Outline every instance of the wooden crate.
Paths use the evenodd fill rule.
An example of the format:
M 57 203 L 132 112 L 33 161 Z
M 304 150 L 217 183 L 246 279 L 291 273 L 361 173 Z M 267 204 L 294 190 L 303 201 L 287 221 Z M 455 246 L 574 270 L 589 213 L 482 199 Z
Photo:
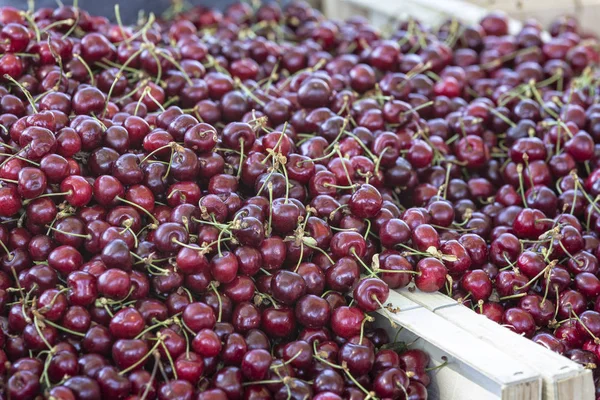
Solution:
M 431 399 L 448 400 L 532 400 L 541 398 L 541 378 L 532 368 L 513 358 L 458 326 L 402 295 L 392 291 L 388 302 L 401 311 L 391 314 L 391 318 L 400 328 L 398 335 L 399 340 L 411 343 L 430 354 L 433 366 L 441 365 L 447 359 L 449 364 L 432 373 L 432 383 L 429 389 Z M 394 328 L 386 317 L 384 311 L 379 311 L 378 324 L 386 328 L 392 338 L 396 335 L 398 328 Z
M 543 380 L 543 399 L 548 400 L 591 400 L 595 398 L 593 381 L 591 371 L 516 334 L 477 314 L 440 293 L 421 293 L 416 291 L 402 290 L 401 295 L 423 307 L 455 326 L 470 332 L 471 337 L 475 337 L 504 352 L 509 356 L 527 365 L 539 374 Z M 452 16 L 466 23 L 475 24 L 493 8 L 503 9 L 513 16 L 521 17 L 530 16 L 539 17 L 549 10 L 556 13 L 552 18 L 565 14 L 565 7 L 575 7 L 573 0 L 546 0 L 542 2 L 535 0 L 523 0 L 523 8 L 516 8 L 517 2 L 512 0 L 497 0 L 492 5 L 486 0 L 474 0 L 470 1 L 456 0 L 323 0 L 324 14 L 331 18 L 345 19 L 354 15 L 361 15 L 369 18 L 373 25 L 380 28 L 396 25 L 397 21 L 412 16 L 434 27 Z M 580 5 L 577 11 L 585 14 L 595 22 L 600 16 L 600 0 L 577 0 Z M 508 27 L 513 34 L 520 31 L 522 24 L 519 20 L 512 18 Z M 426 326 L 417 326 L 418 333 L 426 330 Z M 401 312 L 398 318 L 404 318 Z M 405 313 L 405 319 L 411 317 Z M 545 39 L 550 36 L 546 32 Z
M 577 17 L 584 29 L 593 32 L 600 33 L 597 22 L 600 17 L 600 0 L 546 0 L 542 1 L 538 0 L 467 0 L 471 3 L 488 10 L 496 9 L 503 10 L 512 17 L 519 20 L 524 20 L 528 18 L 534 18 L 547 27 L 552 21 L 561 16 L 570 15 Z
M 580 365 L 533 342 L 526 338 L 516 334 L 481 315 L 462 305 L 442 293 L 424 293 L 410 287 L 400 291 L 401 296 L 414 302 L 433 312 L 447 321 L 468 331 L 475 336 L 502 351 L 507 355 L 512 357 L 529 366 L 543 378 L 543 400 L 595 400 L 595 394 L 592 373 Z
M 395 25 L 399 21 L 412 16 L 429 25 L 436 26 L 453 16 L 468 24 L 475 24 L 488 13 L 487 9 L 466 1 L 458 0 L 379 0 L 375 1 L 369 0 L 322 0 L 324 14 L 330 18 L 345 19 L 353 15 L 361 15 L 367 17 L 375 27 L 382 28 Z M 522 25 L 517 19 L 511 19 L 509 26 L 511 33 L 516 33 L 521 29 Z
M 432 26 L 438 25 L 449 18 L 458 18 L 465 23 L 472 24 L 476 23 L 484 16 L 492 10 L 502 10 L 510 16 L 510 32 L 514 34 L 520 31 L 522 25 L 521 21 L 531 18 L 538 20 L 544 27 L 548 27 L 550 23 L 559 17 L 569 15 L 574 16 L 579 20 L 584 31 L 600 34 L 600 28 L 597 22 L 600 18 L 600 0 L 447 0 L 379 0 L 375 2 L 370 0 L 322 0 L 322 5 L 325 15 L 331 18 L 344 19 L 353 15 L 361 15 L 369 18 L 374 25 L 380 28 L 394 25 L 397 21 L 412 16 Z

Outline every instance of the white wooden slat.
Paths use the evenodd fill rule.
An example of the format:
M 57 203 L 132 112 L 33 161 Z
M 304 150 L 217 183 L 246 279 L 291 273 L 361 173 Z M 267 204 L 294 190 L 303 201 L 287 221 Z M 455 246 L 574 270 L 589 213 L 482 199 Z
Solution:
M 488 378 L 475 376 L 472 371 L 458 360 L 454 360 L 446 353 L 434 344 L 420 338 L 406 328 L 393 328 L 389 322 L 383 315 L 379 315 L 376 322 L 377 325 L 386 329 L 391 339 L 395 338 L 399 341 L 407 343 L 411 343 L 411 347 L 425 351 L 431 358 L 430 367 L 435 367 L 441 365 L 446 358 L 450 362 L 445 366 L 429 373 L 432 379 L 428 392 L 430 399 L 456 400 L 460 399 L 471 400 L 496 400 L 500 397 L 495 393 L 494 385 L 490 388 L 486 388 L 486 383 L 490 384 Z
M 439 24 L 450 17 L 455 17 L 468 24 L 477 24 L 489 11 L 483 8 L 465 1 L 457 0 L 405 0 L 401 1 L 393 0 L 379 0 L 375 2 L 371 0 L 346 0 L 346 2 L 355 6 L 360 6 L 366 9 L 375 10 L 387 16 L 399 18 L 404 18 L 411 16 L 418 18 L 428 24 L 433 25 Z M 522 25 L 519 21 L 511 19 L 509 27 L 512 34 L 520 31 Z
M 467 331 L 397 293 L 392 291 L 387 302 L 399 308 L 399 312 L 391 314 L 392 321 L 413 334 L 424 346 L 440 355 L 437 359 L 441 360 L 442 354 L 450 361 L 449 366 L 439 369 L 445 380 L 439 382 L 439 400 L 486 399 L 527 400 L 541 398 L 541 378 L 531 368 L 498 350 L 493 346 L 477 338 Z M 470 382 L 479 388 L 472 390 L 473 397 L 460 391 L 460 385 L 456 385 L 456 374 L 461 375 L 460 383 Z M 447 372 L 441 371 L 449 367 Z
M 529 366 L 539 373 L 544 381 L 543 398 L 547 400 L 570 400 L 574 399 L 591 400 L 595 398 L 591 371 L 585 369 L 581 366 L 519 335 L 515 334 L 507 329 L 461 305 L 441 293 L 424 293 L 411 288 L 401 290 L 400 294 L 430 310 L 450 322 L 467 330 L 480 339 L 494 346 Z
M 450 18 L 457 18 L 468 24 L 477 24 L 490 10 L 468 1 L 460 0 L 405 0 L 401 1 L 393 0 L 323 0 L 325 16 L 337 19 L 345 19 L 353 15 L 361 15 L 369 17 L 374 26 L 381 28 L 388 26 L 393 22 L 405 19 L 412 16 L 431 26 L 436 26 Z M 511 34 L 516 34 L 521 30 L 522 24 L 518 18 L 509 18 L 509 30 Z M 558 11 L 549 13 L 548 7 L 532 12 L 535 17 L 546 15 L 556 16 L 565 14 Z M 592 19 L 600 15 L 600 5 L 596 6 L 588 6 L 589 13 L 584 19 Z M 545 31 L 542 36 L 544 40 L 548 40 L 550 36 Z M 510 13 L 513 17 L 526 15 L 516 12 Z M 543 18 L 545 23 L 550 23 L 549 18 Z M 548 0 L 553 1 L 563 1 L 561 0 Z

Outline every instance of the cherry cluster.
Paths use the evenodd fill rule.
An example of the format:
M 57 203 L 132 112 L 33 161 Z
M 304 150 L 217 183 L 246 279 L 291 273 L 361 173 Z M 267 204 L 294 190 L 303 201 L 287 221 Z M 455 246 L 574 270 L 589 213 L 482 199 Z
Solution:
M 373 68 L 360 64 L 370 80 L 357 90 L 324 70 L 335 54 L 356 57 L 352 51 L 335 51 L 339 27 L 302 3 L 293 3 L 285 13 L 274 3 L 253 10 L 247 3 L 230 7 L 225 14 L 198 8 L 165 21 L 148 14 L 136 27 L 115 23 L 73 7 L 24 11 L 0 7 L 0 148 L 0 399 L 20 400 L 47 398 L 55 400 L 146 399 L 174 400 L 311 399 L 427 399 L 429 355 L 391 339 L 370 313 L 386 306 L 391 278 L 395 287 L 412 275 L 391 273 L 382 281 L 386 265 L 369 267 L 380 248 L 374 237 L 384 219 L 374 220 L 388 206 L 390 215 L 400 216 L 400 205 L 380 192 L 391 153 L 382 161 L 376 154 L 396 134 L 388 132 L 374 149 L 350 115 L 355 100 L 364 95 L 383 102 L 385 95 L 368 93 L 375 85 Z M 418 268 L 446 276 L 441 263 L 433 258 Z M 316 23 L 323 28 L 315 38 L 306 37 Z M 324 106 L 337 102 L 335 111 Z
M 3 399 L 122 399 L 377 399 L 426 400 L 429 355 L 398 343 L 375 323 L 375 310 L 391 319 L 400 311 L 387 302 L 389 291 L 412 284 L 422 292 L 442 291 L 488 317 L 592 369 L 600 357 L 600 205 L 600 110 L 598 41 L 579 32 L 576 20 L 564 17 L 551 26 L 549 39 L 537 23 L 529 20 L 517 35 L 509 35 L 506 16 L 494 12 L 474 26 L 451 20 L 434 30 L 410 18 L 385 37 L 361 18 L 332 22 L 303 2 L 292 2 L 284 11 L 275 2 L 254 7 L 240 2 L 222 13 L 206 9 L 174 10 L 170 19 L 143 14 L 136 26 L 123 25 L 116 10 L 116 24 L 72 6 L 24 11 L 0 7 L 0 254 L 0 369 Z

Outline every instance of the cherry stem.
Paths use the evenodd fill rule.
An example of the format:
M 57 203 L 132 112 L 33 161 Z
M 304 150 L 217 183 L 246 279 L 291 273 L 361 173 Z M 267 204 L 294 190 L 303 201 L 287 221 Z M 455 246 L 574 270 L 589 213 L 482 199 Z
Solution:
M 158 52 L 159 55 L 167 60 L 173 64 L 182 74 L 188 85 L 193 86 L 193 82 L 186 71 L 183 68 L 180 63 L 178 63 L 175 59 L 165 52 Z
M 505 115 L 498 111 L 493 107 L 489 107 L 488 110 L 497 117 L 499 118 L 508 125 L 513 128 L 515 128 L 517 125 L 507 117 Z
M 288 173 L 286 168 L 284 164 L 283 166 L 282 164 L 281 169 L 284 176 L 285 182 L 285 191 L 284 204 L 288 204 L 289 198 L 289 191 L 291 184 L 290 186 L 289 180 Z
M 236 176 L 238 180 L 240 179 L 242 171 L 244 158 L 244 143 L 245 143 L 244 139 L 240 139 L 239 144 L 240 142 L 240 159 L 238 167 L 237 175 Z
M 136 203 L 123 198 L 119 196 L 116 196 L 116 199 L 131 206 L 140 210 L 144 213 L 150 217 L 156 227 L 159 225 L 159 222 L 154 215 L 153 216 L 150 212 L 140 205 Z
M 241 88 L 243 92 L 247 94 L 250 98 L 262 107 L 264 107 L 265 103 L 260 99 L 244 84 L 243 85 L 242 81 L 237 77 L 234 78 L 234 83 L 237 87 Z
M 300 245 L 300 255 L 296 266 L 294 270 L 294 272 L 297 272 L 302 262 L 302 261 L 304 254 L 304 242 L 301 242 Z
M 52 386 L 48 375 L 48 371 L 52 357 L 52 353 L 53 352 L 49 351 L 44 362 L 44 366 L 42 374 L 39 381 L 41 382 L 45 382 L 46 387 L 49 388 Z M 52 396 L 48 399 L 50 400 L 54 400 Z M 41 351 L 38 356 L 42 354 Z
M 579 181 L 576 171 L 571 171 L 571 175 L 573 178 L 575 185 L 576 191 L 575 189 L 575 194 L 577 193 L 577 189 L 579 189 L 585 198 L 592 206 L 596 211 L 600 213 L 600 209 L 597 204 L 591 197 L 584 188 Z M 575 198 L 573 202 L 574 204 L 575 202 Z
M 177 244 L 183 247 L 195 250 L 201 251 L 201 249 L 199 247 L 187 244 L 180 241 L 173 237 L 171 240 L 172 242 Z
M 55 294 L 50 303 L 39 309 L 40 314 L 44 314 L 46 311 L 51 309 L 51 308 L 55 303 L 59 296 L 60 295 L 64 293 L 68 292 L 69 289 L 67 288 L 63 288 Z
M 32 201 L 41 198 L 59 196 L 64 196 L 71 195 L 74 193 L 71 191 L 67 191 L 69 192 L 60 192 L 46 193 L 36 197 L 37 198 L 29 199 L 25 200 L 24 203 L 26 205 L 30 203 Z
M 498 298 L 500 299 L 498 300 L 505 301 L 503 300 L 515 299 L 523 297 L 527 295 L 527 293 L 518 293 L 516 294 L 510 295 Z
M 338 155 L 338 156 L 342 162 L 341 164 L 343 168 L 348 181 L 350 184 L 352 192 L 356 191 L 357 184 L 353 184 L 353 182 L 348 170 L 344 162 L 347 159 L 343 157 L 338 145 L 335 149 Z
M 26 19 L 31 26 L 34 31 L 36 38 L 36 42 L 41 42 L 41 33 L 34 19 L 30 14 L 29 12 L 21 12 L 20 14 Z
M 175 379 L 178 379 L 178 377 L 176 369 L 171 355 L 169 350 L 164 342 L 165 341 L 159 340 L 159 342 L 163 348 L 166 356 L 168 360 L 170 365 Z
M 52 350 L 52 347 L 43 334 L 39 326 L 39 322 L 38 317 L 34 315 L 34 326 L 38 335 L 48 348 L 50 350 Z
M 518 178 L 519 182 L 520 192 L 522 199 L 524 207 L 528 207 L 524 189 L 523 178 L 522 173 L 523 175 L 523 166 L 522 164 L 518 164 L 516 168 L 518 174 Z
M 95 86 L 95 80 L 94 75 L 90 67 L 87 63 L 82 57 L 77 54 L 74 54 L 74 57 L 81 62 L 88 73 L 90 80 L 90 85 Z
M 399 113 L 398 115 L 401 116 L 403 116 L 409 113 L 415 113 L 420 110 L 428 107 L 434 104 L 434 101 L 428 101 L 428 102 L 418 105 L 418 106 Z
M 12 83 L 20 89 L 26 97 L 31 106 L 34 113 L 35 115 L 38 111 L 33 98 L 30 92 L 20 83 L 14 79 L 14 78 L 7 74 L 3 74 L 5 75 L 3 77 Z
M 142 53 L 143 49 L 144 48 L 140 48 L 128 58 L 125 62 L 119 69 L 115 75 L 113 82 L 110 87 L 106 97 L 106 101 L 104 109 L 102 115 L 104 117 L 108 109 L 108 105 L 114 89 L 125 69 L 138 55 Z
M 273 206 L 273 185 L 271 181 L 267 182 L 267 186 L 269 197 L 269 204 L 271 205 L 269 208 L 269 215 L 268 224 L 265 232 L 266 236 L 270 236 L 272 231 L 272 226 Z
M 123 38 L 124 41 L 126 38 L 125 30 L 123 25 L 120 13 L 120 6 L 119 4 L 115 4 L 114 9 L 115 18 L 120 31 L 121 35 Z
M 222 300 L 219 292 L 218 292 L 216 284 L 213 282 L 211 282 L 210 287 L 214 292 L 217 298 L 219 305 L 219 310 L 217 320 L 217 322 L 221 322 L 222 314 Z
M 169 143 L 154 150 L 148 154 L 140 161 L 140 165 L 145 162 L 152 156 L 157 153 L 163 150 L 176 148 L 178 146 L 180 146 L 175 142 L 169 142 Z
M 560 295 L 558 291 L 556 291 L 556 299 L 555 310 L 553 318 L 553 321 L 556 321 L 557 316 L 559 307 Z M 543 306 L 543 301 L 542 304 Z M 545 302 L 545 299 L 544 300 Z
M 375 400 L 376 400 L 376 398 L 373 394 L 373 393 L 366 390 L 353 376 L 349 371 L 347 366 L 343 365 L 342 368 L 345 373 L 354 384 L 366 394 L 365 400 L 367 400 L 371 398 Z
M 344 134 L 348 136 L 353 138 L 362 148 L 365 152 L 372 160 L 376 160 L 377 158 L 359 137 L 348 131 L 344 131 Z
M 151 262 L 150 263 L 150 259 L 144 258 L 133 252 L 129 252 L 133 257 L 138 259 L 141 262 L 149 269 L 153 268 L 155 271 L 154 275 L 164 276 L 168 276 L 169 274 L 169 270 L 161 268 L 155 265 Z
M 267 301 L 272 304 L 274 308 L 279 309 L 280 307 L 277 303 L 277 301 L 270 295 L 265 293 L 257 292 L 258 293 L 255 297 L 254 299 L 257 304 L 259 304 L 263 302 L 263 301 Z
M 282 380 L 276 380 L 272 379 L 274 380 L 265 380 L 246 382 L 242 383 L 242 386 L 258 385 L 267 384 L 276 384 L 281 383 L 284 381 Z
M 364 327 L 365 325 L 368 321 L 368 317 L 369 316 L 365 315 L 361 323 L 361 326 L 359 340 L 359 344 L 362 344 L 363 339 L 364 335 Z
M 324 149 L 324 151 L 328 151 L 331 147 L 333 147 L 335 152 L 339 147 L 339 140 L 342 135 L 345 131 L 349 121 L 347 118 L 345 118 L 338 134 L 334 140 Z
M 397 243 L 396 246 L 399 246 L 405 249 L 409 252 L 409 255 L 418 255 L 426 257 L 430 257 L 432 255 L 429 253 L 418 251 L 402 243 Z
M 67 235 L 75 237 L 77 237 L 89 240 L 93 237 L 89 234 L 85 235 L 81 234 L 63 231 L 53 227 L 49 225 L 46 225 L 50 230 L 61 233 Z
M 75 20 L 71 18 L 66 18 L 68 19 L 62 19 L 59 21 L 54 21 L 53 23 L 49 24 L 42 28 L 42 32 L 47 33 L 50 29 L 55 28 L 58 26 L 74 24 Z
M 551 263 L 544 268 L 535 276 L 532 278 L 525 284 L 519 287 L 516 287 L 516 290 L 521 290 L 527 288 L 543 275 L 548 272 L 553 266 Z M 556 262 L 553 263 L 556 264 Z
M 131 42 L 141 35 L 142 35 L 146 36 L 147 31 L 156 20 L 154 13 L 150 13 L 148 17 L 148 19 L 145 25 L 137 32 L 124 40 L 124 42 L 129 44 Z
M 441 357 L 443 358 L 444 362 L 441 364 L 437 366 L 428 368 L 425 368 L 425 371 L 428 372 L 443 368 L 443 367 L 447 366 L 449 362 L 446 358 L 445 356 Z
M 371 297 L 380 307 L 380 308 L 386 315 L 393 329 L 398 327 L 391 313 L 384 304 L 383 305 L 375 293 Z
M 160 357 L 159 355 L 155 353 L 154 355 L 155 359 L 155 363 L 154 364 L 149 382 L 154 382 L 159 363 Z M 140 400 L 145 400 L 148 395 L 150 391 L 150 389 L 154 386 L 151 384 L 147 384 L 142 396 Z
M 374 170 L 376 176 L 379 171 L 380 164 L 383 157 L 385 153 L 389 148 L 390 147 L 385 147 L 377 159 Z
M 377 268 L 376 270 L 375 268 L 375 273 L 405 273 L 409 274 L 420 275 L 420 272 L 408 270 L 395 270 L 381 269 Z
M 273 366 L 278 368 L 291 363 L 302 354 L 303 351 L 301 350 L 300 349 L 297 353 L 288 360 L 282 363 L 282 365 L 279 365 Z
M 542 299 L 542 304 L 546 300 L 548 295 L 550 284 L 551 278 L 551 274 L 549 273 L 546 278 L 546 283 L 544 291 L 544 295 Z M 557 302 L 557 306 L 558 308 L 558 304 Z
M 192 221 L 200 224 L 204 224 L 217 227 L 220 230 L 229 228 L 231 226 L 228 224 L 224 224 L 208 221 L 202 219 L 198 219 L 192 216 L 191 219 Z
M 320 252 L 330 261 L 332 265 L 335 264 L 335 263 L 328 253 L 324 250 L 316 246 L 311 245 L 307 243 L 304 243 L 310 248 L 316 250 Z
M 600 344 L 600 341 L 597 336 L 593 334 L 589 328 L 587 326 L 574 311 L 571 307 L 571 313 L 573 317 L 577 320 L 586 331 L 593 339 L 595 344 Z
M 80 332 L 73 331 L 63 327 L 47 319 L 44 319 L 44 323 L 54 327 L 55 328 L 63 331 L 72 335 L 81 337 L 85 337 L 85 334 L 84 334 Z
M 345 190 L 346 189 L 350 190 L 354 190 L 357 185 L 356 184 L 348 185 L 337 185 L 326 182 L 322 184 L 325 187 L 333 187 L 333 188 Z M 345 169 L 345 166 L 344 167 Z
M 12 260 L 12 256 L 11 252 L 10 252 L 5 244 L 1 239 L 0 241 L 0 247 L 6 252 L 9 261 Z
M 148 359 L 148 357 L 156 351 L 162 342 L 162 338 L 158 336 L 158 340 L 157 342 L 152 348 L 152 349 L 136 362 L 130 366 L 124 369 L 119 372 L 119 375 L 123 375 L 133 370 L 139 366 Z
M 135 339 L 139 339 L 145 335 L 147 333 L 159 327 L 163 326 L 167 326 L 173 324 L 174 320 L 172 316 L 171 318 L 166 319 L 163 321 L 159 321 L 157 322 L 153 325 L 147 327 L 140 333 L 135 337 Z M 175 314 L 175 315 L 179 315 L 182 313 L 177 313 L 179 314 Z
M 165 107 L 152 95 L 151 90 L 148 90 L 146 94 L 155 105 L 163 112 L 165 111 Z M 137 112 L 136 113 L 137 115 Z

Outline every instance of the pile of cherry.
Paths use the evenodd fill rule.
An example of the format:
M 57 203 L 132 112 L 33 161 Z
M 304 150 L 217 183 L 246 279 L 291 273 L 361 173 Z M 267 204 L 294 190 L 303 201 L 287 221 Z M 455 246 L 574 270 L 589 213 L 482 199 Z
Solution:
M 44 396 L 55 400 L 132 399 L 427 399 L 429 356 L 418 350 L 408 350 L 375 325 L 372 312 L 401 313 L 387 302 L 389 291 L 412 283 L 425 293 L 441 290 L 505 326 L 598 372 L 600 352 L 600 109 L 598 40 L 581 34 L 575 20 L 563 17 L 550 27 L 548 39 L 539 24 L 528 20 L 519 34 L 510 36 L 505 16 L 493 13 L 472 27 L 453 20 L 432 29 L 413 19 L 400 23 L 387 39 L 360 18 L 331 22 L 302 2 L 294 2 L 282 11 L 277 4 L 231 6 L 223 13 L 196 7 L 167 20 L 143 14 L 135 27 L 112 22 L 74 7 L 22 11 L 0 7 L 0 348 L 0 398 L 19 400 Z

